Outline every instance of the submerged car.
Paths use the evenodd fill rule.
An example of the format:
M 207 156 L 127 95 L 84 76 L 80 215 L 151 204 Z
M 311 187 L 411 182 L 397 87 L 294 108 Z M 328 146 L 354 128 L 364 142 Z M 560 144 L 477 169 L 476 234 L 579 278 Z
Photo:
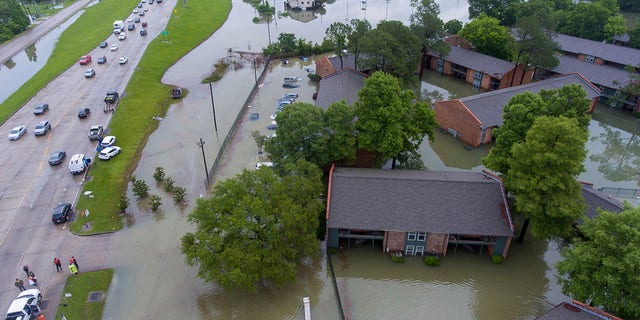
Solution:
M 46 135 L 46 134 L 51 128 L 51 124 L 46 120 L 39 122 L 35 127 L 34 131 L 34 135 L 37 136 Z
M 300 85 L 296 83 L 284 83 L 283 86 L 283 88 L 296 88 L 300 87 Z
M 58 151 L 51 153 L 51 154 L 48 160 L 49 165 L 53 166 L 61 164 L 63 160 L 64 160 L 66 156 L 66 152 L 64 151 Z
M 26 132 L 27 131 L 25 126 L 23 125 L 15 127 L 9 132 L 8 139 L 11 140 L 17 140 L 21 138 Z
M 91 110 L 89 108 L 83 107 L 85 108 L 80 108 L 78 112 L 78 118 L 85 118 L 89 115 Z
M 124 57 L 120 57 L 119 60 L 119 64 L 126 64 L 128 62 L 128 58 Z

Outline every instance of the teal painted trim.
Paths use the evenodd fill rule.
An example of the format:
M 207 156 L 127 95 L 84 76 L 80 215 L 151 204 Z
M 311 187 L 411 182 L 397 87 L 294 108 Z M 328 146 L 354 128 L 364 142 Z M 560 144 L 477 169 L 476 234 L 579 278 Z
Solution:
M 495 243 L 493 249 L 493 253 L 491 254 L 495 255 L 504 256 L 504 252 L 506 245 L 507 241 L 507 237 L 496 237 Z
M 339 244 L 338 233 L 338 229 L 330 228 L 328 230 L 327 245 L 328 247 L 333 248 L 338 248 Z

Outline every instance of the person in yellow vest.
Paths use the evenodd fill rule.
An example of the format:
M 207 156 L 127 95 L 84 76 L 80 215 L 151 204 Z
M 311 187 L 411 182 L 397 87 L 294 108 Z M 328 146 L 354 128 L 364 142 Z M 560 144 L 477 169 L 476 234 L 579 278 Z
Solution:
M 69 264 L 69 269 L 70 273 L 74 275 L 74 276 L 77 275 L 78 271 L 78 268 L 72 263 Z

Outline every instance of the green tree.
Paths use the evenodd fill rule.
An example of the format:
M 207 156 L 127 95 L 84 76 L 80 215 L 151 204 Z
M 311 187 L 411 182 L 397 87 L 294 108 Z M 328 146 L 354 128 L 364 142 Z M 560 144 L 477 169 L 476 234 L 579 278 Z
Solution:
M 577 37 L 599 41 L 608 40 L 609 33 L 614 32 L 618 32 L 625 27 L 618 24 L 623 20 L 615 17 L 619 15 L 616 1 L 597 1 L 595 2 L 580 2 L 575 5 L 574 9 L 567 12 L 566 18 L 561 24 L 559 28 L 559 32 Z M 607 24 L 607 29 L 604 28 Z
M 157 212 L 162 203 L 162 198 L 159 196 L 154 194 L 149 197 L 149 202 L 151 209 L 153 212 Z
M 444 26 L 445 31 L 446 33 L 454 35 L 458 33 L 462 28 L 464 24 L 459 20 L 455 19 L 454 19 L 447 21 Z
M 353 109 L 344 102 L 339 102 L 331 105 L 326 112 L 322 109 L 314 105 L 306 103 L 297 103 L 290 107 L 285 107 L 278 115 L 278 126 L 276 130 L 277 136 L 266 141 L 265 150 L 272 161 L 279 165 L 289 162 L 294 162 L 303 159 L 322 168 L 327 166 L 336 161 L 342 161 L 348 163 L 355 158 L 355 130 Z
M 633 48 L 640 49 L 640 25 L 637 25 L 636 27 L 628 31 L 629 37 L 629 46 Z
M 568 236 L 572 229 L 572 225 L 582 217 L 586 208 L 581 193 L 581 185 L 576 179 L 579 174 L 584 171 L 583 163 L 586 156 L 585 144 L 588 138 L 588 132 L 581 127 L 576 119 L 572 119 L 562 116 L 544 116 L 536 119 L 528 131 L 524 142 L 515 143 L 512 148 L 511 167 L 508 174 L 505 178 L 505 185 L 514 195 L 516 208 L 519 213 L 523 213 L 526 219 L 530 219 L 532 225 L 531 229 L 532 233 L 539 238 L 546 239 Z
M 375 72 L 366 80 L 364 86 L 359 93 L 359 99 L 355 104 L 355 111 L 357 118 L 356 127 L 358 131 L 358 145 L 362 149 L 376 152 L 376 165 L 381 165 L 384 160 L 390 158 L 394 159 L 393 164 L 395 168 L 395 159 L 403 152 L 415 153 L 426 135 L 432 141 L 434 129 L 437 125 L 433 110 L 425 102 L 414 102 L 415 96 L 412 91 L 402 89 L 399 80 L 388 74 L 381 72 Z
M 420 41 L 421 49 L 421 57 L 419 71 L 419 78 L 422 79 L 424 67 L 427 63 L 428 51 L 436 51 L 442 57 L 446 56 L 450 50 L 450 46 L 444 41 L 445 35 L 444 22 L 439 18 L 440 10 L 439 5 L 433 0 L 411 0 L 411 6 L 415 9 L 410 17 L 410 28 Z
M 340 68 L 343 69 L 343 56 L 344 52 L 347 48 L 347 41 L 348 37 L 353 31 L 352 26 L 339 22 L 334 22 L 326 29 L 325 34 L 325 38 L 331 45 L 332 50 L 339 56 L 340 60 Z
M 361 65 L 368 69 L 383 71 L 391 73 L 404 80 L 410 79 L 418 68 L 418 62 L 417 58 L 420 53 L 420 41 L 410 28 L 406 26 L 399 21 L 381 21 L 377 27 L 366 34 L 363 40 L 364 42 L 363 51 L 367 53 L 367 56 L 361 59 Z
M 515 54 L 515 47 L 514 40 L 508 28 L 501 25 L 498 19 L 483 14 L 477 18 L 466 24 L 458 34 L 462 38 L 470 42 L 475 51 L 498 58 L 511 61 Z
M 558 281 L 562 288 L 563 293 L 577 300 L 584 301 L 596 306 L 602 306 L 604 310 L 625 319 L 640 319 L 640 279 L 638 275 L 640 271 L 640 208 L 628 208 L 620 213 L 600 211 L 597 217 L 585 221 L 579 228 L 583 237 L 574 239 L 573 245 L 568 247 L 561 251 L 563 259 L 557 265 L 559 276 Z
M 353 31 L 348 37 L 348 48 L 350 52 L 354 54 L 354 60 L 356 69 L 360 69 L 359 60 L 364 44 L 363 40 L 365 36 L 372 28 L 370 23 L 366 20 L 356 19 L 352 19 L 350 22 Z
M 246 170 L 232 178 L 219 182 L 213 189 L 211 198 L 198 199 L 194 211 L 189 214 L 189 221 L 195 225 L 195 231 L 186 234 L 182 239 L 182 250 L 186 257 L 187 264 L 198 267 L 198 276 L 208 282 L 216 282 L 223 288 L 239 288 L 255 293 L 259 285 L 270 282 L 279 288 L 290 282 L 294 281 L 295 273 L 303 258 L 313 256 L 318 252 L 319 244 L 315 236 L 319 216 L 325 208 L 319 197 L 325 190 L 321 180 L 322 173 L 315 165 L 302 161 L 297 163 L 287 165 L 288 175 L 279 177 L 274 170 L 264 169 L 250 171 Z
M 133 184 L 133 187 L 132 191 L 135 196 L 139 199 L 143 199 L 147 197 L 149 195 L 148 190 L 149 192 L 149 188 L 145 181 L 141 179 L 137 179 L 134 175 L 131 179 Z
M 469 0 L 469 19 L 474 19 L 478 18 L 484 14 L 485 15 L 496 19 L 504 26 L 512 26 L 515 20 L 514 4 L 518 2 L 518 0 Z
M 297 41 L 294 33 L 281 33 L 278 37 L 278 42 L 282 51 L 287 52 L 291 52 L 295 50 Z

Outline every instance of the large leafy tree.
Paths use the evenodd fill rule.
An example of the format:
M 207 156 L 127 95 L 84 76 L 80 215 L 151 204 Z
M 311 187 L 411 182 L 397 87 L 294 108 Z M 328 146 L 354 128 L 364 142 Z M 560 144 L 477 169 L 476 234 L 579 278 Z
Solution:
M 626 319 L 640 319 L 640 276 L 640 219 L 640 208 L 628 208 L 618 214 L 601 210 L 597 217 L 586 221 L 579 227 L 583 237 L 575 239 L 573 245 L 564 249 L 561 253 L 564 259 L 557 264 L 559 279 L 563 293 L 575 299 L 589 303 L 596 306 L 601 306 L 608 312 Z
M 531 233 L 542 239 L 569 236 L 572 229 L 572 225 L 583 216 L 586 208 L 581 193 L 581 185 L 576 179 L 579 174 L 584 171 L 583 163 L 586 156 L 585 145 L 589 135 L 579 124 L 577 120 L 565 117 L 544 116 L 536 119 L 528 131 L 524 141 L 514 144 L 512 148 L 511 167 L 505 181 L 505 185 L 514 195 L 516 209 L 532 222 Z
M 415 102 L 415 96 L 411 90 L 403 90 L 398 79 L 388 74 L 381 72 L 375 72 L 366 80 L 364 86 L 359 93 L 359 99 L 355 104 L 355 112 L 358 119 L 356 125 L 358 132 L 358 145 L 362 149 L 376 152 L 378 166 L 385 159 L 396 158 L 403 152 L 415 153 L 426 135 L 432 141 L 434 129 L 437 125 L 433 110 L 425 102 Z
M 421 56 L 419 72 L 419 78 L 422 79 L 424 66 L 427 62 L 428 51 L 432 50 L 438 53 L 442 57 L 446 56 L 450 49 L 449 45 L 444 41 L 445 37 L 444 22 L 439 18 L 440 10 L 439 5 L 433 0 L 411 0 L 411 6 L 415 8 L 410 18 L 410 28 L 415 33 L 421 44 Z
M 350 163 L 355 157 L 356 148 L 355 135 L 354 110 L 342 100 L 333 104 L 326 111 L 314 105 L 306 103 L 297 103 L 292 106 L 286 107 L 277 116 L 278 125 L 275 137 L 266 141 L 265 148 L 271 160 L 279 166 L 288 162 L 295 162 L 302 159 L 317 165 L 322 168 L 327 166 L 334 162 Z
M 601 0 L 592 2 L 580 2 L 571 10 L 567 14 L 565 19 L 561 24 L 559 28 L 559 32 L 582 38 L 599 41 L 606 40 L 610 40 L 614 34 L 620 34 L 626 31 L 624 20 L 618 12 L 618 7 L 615 0 Z
M 515 54 L 515 47 L 514 40 L 508 28 L 501 25 L 498 19 L 483 14 L 477 18 L 466 24 L 458 34 L 462 38 L 468 41 L 472 44 L 475 51 L 498 58 L 511 61 Z
M 364 43 L 363 50 L 367 55 L 361 58 L 361 65 L 369 69 L 383 71 L 393 74 L 404 80 L 408 80 L 418 68 L 418 58 L 420 55 L 420 42 L 418 38 L 409 28 L 399 21 L 381 21 L 375 29 L 367 33 L 363 39 Z
M 26 29 L 30 23 L 28 18 L 18 1 L 14 0 L 4 0 L 0 2 L 0 43 L 12 38 Z
M 205 199 L 199 199 L 193 212 L 189 214 L 189 221 L 195 224 L 195 231 L 186 234 L 182 239 L 182 250 L 189 265 L 198 266 L 198 276 L 208 282 L 215 282 L 224 288 L 240 288 L 254 293 L 261 284 L 271 284 L 280 287 L 294 280 L 295 273 L 303 258 L 315 255 L 319 247 L 315 234 L 318 223 L 318 215 L 322 213 L 324 206 L 319 197 L 324 189 L 321 179 L 322 173 L 315 165 L 302 161 L 287 166 L 287 176 L 277 176 L 273 170 L 265 167 L 254 171 L 246 170 L 234 177 L 220 182 L 213 188 L 212 197 Z
M 348 36 L 354 31 L 350 25 L 340 22 L 334 22 L 326 29 L 325 34 L 325 40 L 331 45 L 331 49 L 339 56 L 340 60 L 340 68 L 343 69 L 343 56 L 344 52 L 347 48 L 347 42 Z
M 349 22 L 352 28 L 352 32 L 350 34 L 347 39 L 348 48 L 350 52 L 354 54 L 354 61 L 357 69 L 359 69 L 359 59 L 363 49 L 365 36 L 372 28 L 370 23 L 366 20 L 357 19 L 353 19 Z
M 638 49 L 640 49 L 640 25 L 637 25 L 636 27 L 628 31 L 629 37 L 629 46 Z
M 516 20 L 514 9 L 514 4 L 518 2 L 518 0 L 468 0 L 469 8 L 468 10 L 470 19 L 474 19 L 479 17 L 483 14 L 496 19 L 499 20 L 501 25 L 506 26 L 511 26 Z

